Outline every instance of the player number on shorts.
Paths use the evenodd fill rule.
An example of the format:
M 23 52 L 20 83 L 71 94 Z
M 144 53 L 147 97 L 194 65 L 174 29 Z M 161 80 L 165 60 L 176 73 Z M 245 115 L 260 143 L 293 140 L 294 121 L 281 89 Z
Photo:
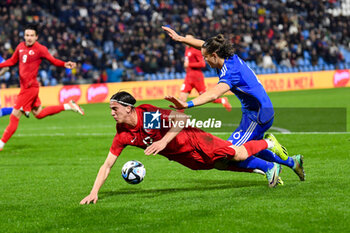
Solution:
M 22 60 L 23 63 L 26 63 L 27 59 L 27 55 L 23 55 Z

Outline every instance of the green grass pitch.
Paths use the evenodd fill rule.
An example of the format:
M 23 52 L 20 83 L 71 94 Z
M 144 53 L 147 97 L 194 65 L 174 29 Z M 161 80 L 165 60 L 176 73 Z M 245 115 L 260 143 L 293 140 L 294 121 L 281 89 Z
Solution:
M 349 198 L 350 194 L 350 130 L 348 124 L 346 133 L 330 134 L 276 134 L 279 141 L 287 147 L 290 154 L 302 153 L 305 159 L 306 181 L 301 183 L 291 169 L 284 167 L 281 176 L 286 184 L 272 189 L 268 188 L 266 179 L 262 175 L 213 170 L 205 171 L 192 171 L 161 156 L 145 156 L 141 149 L 129 147 L 125 149 L 114 166 L 108 179 L 100 191 L 98 204 L 80 206 L 78 202 L 90 192 L 99 168 L 105 160 L 115 132 L 115 124 L 107 104 L 93 104 L 83 106 L 87 114 L 83 117 L 71 112 L 66 112 L 40 120 L 33 118 L 21 119 L 17 132 L 0 154 L 0 232 L 260 232 L 349 232 L 350 226 Z M 347 123 L 350 119 L 350 88 L 338 89 L 269 93 L 275 107 L 347 107 Z M 139 160 L 145 165 L 147 173 L 144 181 L 138 185 L 130 185 L 123 181 L 120 173 L 122 166 L 127 160 Z M 2 117 L 0 121 L 1 134 L 8 123 L 8 117 Z M 164 107 L 168 105 L 167 101 L 160 100 L 146 102 Z M 233 106 L 239 107 L 238 100 L 233 96 L 228 97 Z M 225 139 L 230 135 L 220 134 Z

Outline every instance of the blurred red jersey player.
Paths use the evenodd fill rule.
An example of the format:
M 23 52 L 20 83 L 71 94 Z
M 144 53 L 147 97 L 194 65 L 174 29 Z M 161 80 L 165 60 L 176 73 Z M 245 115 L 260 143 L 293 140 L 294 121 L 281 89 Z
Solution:
M 202 70 L 206 65 L 203 57 L 200 50 L 194 48 L 187 45 L 185 51 L 185 56 L 184 67 L 186 70 L 186 76 L 183 84 L 181 88 L 181 92 L 179 98 L 184 101 L 186 101 L 188 97 L 192 90 L 192 89 L 196 89 L 199 94 L 200 95 L 206 91 L 206 89 L 204 80 L 204 76 Z M 215 103 L 221 103 L 225 107 L 227 111 L 231 111 L 232 107 L 228 101 L 227 97 L 223 97 L 217 99 L 212 102 Z M 193 37 L 192 33 L 188 33 L 185 37 Z
M 37 76 L 40 65 L 43 59 L 50 61 L 53 65 L 72 69 L 76 67 L 76 63 L 71 61 L 65 62 L 55 58 L 49 53 L 47 47 L 44 46 L 37 42 L 38 36 L 38 32 L 37 25 L 26 25 L 24 32 L 24 37 L 25 41 L 20 43 L 17 47 L 11 58 L 0 64 L 0 68 L 12 66 L 19 62 L 20 92 L 17 97 L 13 110 L 10 116 L 10 120 L 9 124 L 5 130 L 0 141 L 0 150 L 2 150 L 5 144 L 15 132 L 18 126 L 20 117 L 24 114 L 29 117 L 30 110 L 37 119 L 41 119 L 47 116 L 59 113 L 64 110 L 72 110 L 84 116 L 83 110 L 76 104 L 72 101 L 68 103 L 56 106 L 50 106 L 43 109 L 38 95 L 39 93 L 39 83 L 37 80 Z

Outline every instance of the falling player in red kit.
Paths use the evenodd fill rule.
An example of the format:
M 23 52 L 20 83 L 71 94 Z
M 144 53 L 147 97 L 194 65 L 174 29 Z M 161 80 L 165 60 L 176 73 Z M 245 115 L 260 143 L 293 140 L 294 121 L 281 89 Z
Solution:
M 107 178 L 112 167 L 124 148 L 128 145 L 136 146 L 143 149 L 146 155 L 153 155 L 160 154 L 189 168 L 195 170 L 206 170 L 215 168 L 220 170 L 243 171 L 234 166 L 231 162 L 244 160 L 260 151 L 268 148 L 275 151 L 278 146 L 268 139 L 250 141 L 241 146 L 234 146 L 229 142 L 219 138 L 198 128 L 183 127 L 188 117 L 183 113 L 173 111 L 159 108 L 152 105 L 144 104 L 134 108 L 136 101 L 133 96 L 126 92 L 119 92 L 111 97 L 110 102 L 111 114 L 118 124 L 116 126 L 117 132 L 115 136 L 107 158 L 99 171 L 90 194 L 83 199 L 80 204 L 96 203 L 98 199 L 98 192 L 101 187 Z M 266 173 L 270 188 L 273 187 L 278 183 L 281 166 L 276 163 L 271 163 L 272 167 Z M 170 127 L 165 127 L 162 121 L 173 122 Z M 152 127 L 148 127 L 151 123 Z
M 205 62 L 200 50 L 189 46 L 186 46 L 185 52 L 185 56 L 184 67 L 186 70 L 186 76 L 183 84 L 181 88 L 180 93 L 179 99 L 186 102 L 189 94 L 191 93 L 192 89 L 196 89 L 199 94 L 200 95 L 206 91 L 203 72 L 202 73 L 202 68 L 205 68 Z M 232 107 L 229 102 L 227 97 L 223 97 L 217 99 L 212 102 L 215 103 L 220 103 L 224 106 L 227 111 L 231 111 Z M 186 37 L 190 37 L 193 38 L 193 34 L 187 32 Z
M 76 67 L 76 63 L 70 61 L 65 62 L 55 58 L 49 53 L 46 47 L 37 42 L 38 36 L 38 31 L 36 25 L 27 25 L 24 31 L 24 37 L 25 41 L 20 43 L 17 47 L 11 58 L 0 64 L 0 68 L 12 66 L 19 62 L 20 92 L 17 97 L 13 110 L 10 116 L 10 120 L 9 124 L 5 130 L 0 141 L 0 150 L 2 150 L 5 144 L 15 132 L 18 126 L 19 120 L 22 114 L 29 117 L 30 110 L 37 119 L 41 119 L 47 116 L 59 113 L 64 110 L 72 110 L 84 116 L 83 110 L 76 104 L 72 101 L 62 105 L 54 106 L 50 106 L 43 109 L 41 106 L 41 102 L 38 95 L 39 91 L 39 83 L 37 80 L 37 74 L 43 58 L 49 61 L 54 65 L 71 69 Z

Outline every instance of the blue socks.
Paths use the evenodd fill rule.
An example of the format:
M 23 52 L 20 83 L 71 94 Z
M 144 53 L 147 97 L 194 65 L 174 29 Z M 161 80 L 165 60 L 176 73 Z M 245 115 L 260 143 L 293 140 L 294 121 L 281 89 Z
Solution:
M 294 164 L 294 162 L 292 158 L 290 157 L 289 156 L 287 160 L 283 160 L 278 156 L 271 151 L 266 149 L 262 151 L 261 150 L 258 154 L 254 155 L 262 159 L 267 161 L 274 162 L 285 165 L 291 168 L 293 168 Z
M 0 111 L 0 117 L 3 116 L 11 114 L 13 109 L 12 107 L 9 107 L 5 108 L 1 108 Z
M 262 171 L 266 173 L 267 171 L 267 170 L 271 169 L 274 165 L 273 163 L 266 161 L 262 159 L 258 158 L 254 156 L 250 156 L 245 160 L 241 162 L 237 162 L 236 165 L 241 168 L 256 169 L 262 170 Z

